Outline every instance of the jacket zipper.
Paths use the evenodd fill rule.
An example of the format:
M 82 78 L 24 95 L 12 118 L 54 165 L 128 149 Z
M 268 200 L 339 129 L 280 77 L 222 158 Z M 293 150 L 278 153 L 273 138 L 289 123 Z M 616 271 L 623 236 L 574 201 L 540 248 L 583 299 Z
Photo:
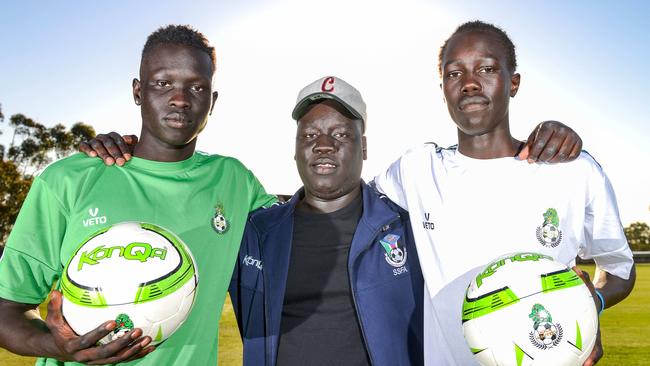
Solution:
M 352 274 L 349 267 L 348 270 L 348 278 L 352 296 L 353 302 L 357 316 L 357 318 L 361 332 L 371 365 L 375 365 L 370 347 L 367 341 L 366 334 L 363 323 L 360 311 L 357 303 L 355 289 L 352 279 Z M 382 225 L 372 234 L 370 244 L 373 242 L 377 235 L 385 226 L 389 226 L 396 222 L 400 219 L 399 214 L 395 219 L 391 221 L 387 224 Z M 349 256 L 348 258 L 348 264 L 349 262 Z

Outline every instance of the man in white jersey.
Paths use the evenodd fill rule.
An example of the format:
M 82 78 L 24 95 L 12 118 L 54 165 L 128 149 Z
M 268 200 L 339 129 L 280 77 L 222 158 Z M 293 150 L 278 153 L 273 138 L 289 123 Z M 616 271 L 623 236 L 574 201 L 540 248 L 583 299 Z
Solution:
M 520 75 L 515 73 L 516 61 L 514 46 L 506 34 L 498 27 L 478 21 L 462 24 L 441 48 L 439 69 L 448 110 L 458 129 L 458 146 L 444 150 L 431 143 L 409 151 L 375 179 L 377 187 L 391 199 L 409 211 L 425 281 L 425 359 L 427 365 L 473 365 L 477 364 L 462 335 L 461 310 L 466 287 L 479 268 L 493 258 L 505 253 L 526 250 L 544 253 L 569 266 L 575 265 L 576 256 L 594 259 L 597 265 L 594 300 L 599 311 L 624 299 L 632 290 L 635 277 L 632 255 L 623 232 L 613 190 L 601 168 L 586 152 L 569 164 L 525 164 L 515 158 L 524 145 L 509 133 L 508 100 L 516 95 L 520 82 Z M 602 347 L 599 340 L 585 365 L 592 365 L 602 357 Z

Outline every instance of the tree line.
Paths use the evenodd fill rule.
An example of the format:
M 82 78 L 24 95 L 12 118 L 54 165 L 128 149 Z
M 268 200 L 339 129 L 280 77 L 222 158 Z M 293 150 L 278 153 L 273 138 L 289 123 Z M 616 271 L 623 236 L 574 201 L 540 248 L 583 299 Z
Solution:
M 0 135 L 4 134 L 5 140 L 9 141 L 8 145 L 0 144 L 0 218 L 0 246 L 3 246 L 12 227 L 33 180 L 34 174 L 41 170 L 52 161 L 68 155 L 77 150 L 79 143 L 94 137 L 95 133 L 93 127 L 82 122 L 77 122 L 68 129 L 62 124 L 58 124 L 48 127 L 22 114 L 15 114 L 9 117 L 7 125 L 5 125 L 5 117 L 0 104 Z

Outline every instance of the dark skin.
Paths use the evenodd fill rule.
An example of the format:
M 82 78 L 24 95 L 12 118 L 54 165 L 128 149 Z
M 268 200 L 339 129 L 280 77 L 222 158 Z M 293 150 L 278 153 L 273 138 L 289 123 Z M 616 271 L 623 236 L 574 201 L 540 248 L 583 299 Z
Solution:
M 140 80 L 133 79 L 133 96 L 136 104 L 141 106 L 142 123 L 141 138 L 134 148 L 134 155 L 145 159 L 168 162 L 184 160 L 188 158 L 194 153 L 197 136 L 205 126 L 216 101 L 218 94 L 212 91 L 213 64 L 208 54 L 195 48 L 179 45 L 166 45 L 156 47 L 142 60 L 140 70 Z
M 450 39 L 445 53 L 442 59 L 443 81 L 442 87 L 450 114 L 458 128 L 459 151 L 465 155 L 479 159 L 489 159 L 514 156 L 522 143 L 510 135 L 508 108 L 510 99 L 516 95 L 520 84 L 521 76 L 507 67 L 507 51 L 495 35 L 489 32 L 468 31 L 457 34 Z M 628 281 L 598 269 L 593 283 L 589 279 L 589 275 L 575 267 L 574 269 L 587 285 L 591 292 L 597 309 L 601 308 L 600 300 L 595 294 L 595 288 L 602 294 L 607 308 L 613 306 L 629 295 L 634 285 L 636 274 L 633 266 Z M 602 359 L 603 351 L 599 331 L 596 345 L 584 365 L 590 366 Z
M 519 74 L 509 72 L 506 66 L 496 57 L 504 48 L 491 33 L 492 42 L 484 42 L 484 33 L 467 32 L 451 38 L 448 48 L 443 58 L 443 82 L 442 86 L 450 115 L 457 126 L 459 151 L 465 155 L 480 159 L 486 159 L 515 156 L 522 143 L 510 135 L 508 115 L 509 98 L 516 96 L 521 78 Z M 462 48 L 468 44 L 472 44 L 473 48 Z
M 305 189 L 304 198 L 297 204 L 297 209 L 304 211 L 320 213 L 330 213 L 345 207 L 360 194 L 361 173 L 363 162 L 367 158 L 366 149 L 366 140 L 363 134 L 362 122 L 349 115 L 339 103 L 332 100 L 328 100 L 311 106 L 302 117 L 298 120 L 295 147 L 295 159 L 297 168 Z
M 133 95 L 136 104 L 141 106 L 142 122 L 141 140 L 135 144 L 134 155 L 146 159 L 160 161 L 180 161 L 189 158 L 194 152 L 197 136 L 206 124 L 218 94 L 212 91 L 213 64 L 208 53 L 190 47 L 167 44 L 152 49 L 141 62 L 140 79 L 133 80 Z M 96 345 L 97 341 L 112 331 L 116 326 L 116 322 L 112 320 L 105 322 L 87 334 L 77 335 L 66 322 L 61 312 L 62 300 L 60 291 L 52 291 L 46 319 L 42 320 L 38 311 L 38 304 L 26 304 L 0 299 L 0 346 L 21 355 L 53 358 L 63 361 L 76 361 L 93 365 L 119 363 L 143 357 L 155 349 L 150 345 L 151 337 L 142 337 L 142 329 L 136 329 L 124 336 L 105 345 Z

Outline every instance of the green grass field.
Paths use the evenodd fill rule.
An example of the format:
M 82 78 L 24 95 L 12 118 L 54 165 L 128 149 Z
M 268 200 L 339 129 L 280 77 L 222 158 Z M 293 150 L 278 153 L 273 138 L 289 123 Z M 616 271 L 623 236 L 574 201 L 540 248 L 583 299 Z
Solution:
M 631 295 L 622 303 L 611 309 L 606 310 L 601 317 L 601 326 L 605 351 L 605 355 L 599 364 L 605 366 L 624 365 L 628 366 L 639 365 L 648 365 L 650 361 L 650 337 L 646 338 L 646 333 L 650 327 L 650 268 L 650 264 L 638 264 L 637 269 L 637 280 L 635 288 Z M 241 365 L 241 357 L 242 347 L 232 308 L 228 299 L 225 306 L 220 324 L 219 351 L 219 365 Z M 16 356 L 0 348 L 0 366 L 25 366 L 34 364 L 34 358 Z M 588 270 L 593 277 L 593 266 L 584 266 L 584 269 Z

